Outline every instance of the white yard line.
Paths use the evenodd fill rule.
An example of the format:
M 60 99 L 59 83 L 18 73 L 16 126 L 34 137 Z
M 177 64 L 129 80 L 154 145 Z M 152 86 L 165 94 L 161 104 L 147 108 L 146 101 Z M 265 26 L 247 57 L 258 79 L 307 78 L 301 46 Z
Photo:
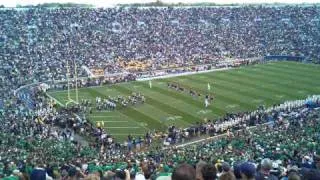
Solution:
M 132 122 L 134 126 L 135 125 L 141 126 L 139 127 L 142 128 L 148 131 L 150 131 L 150 129 L 145 126 L 142 126 L 140 122 L 139 124 L 139 122 L 132 119 L 128 116 L 120 112 L 118 113 L 119 117 L 123 117 L 124 119 L 128 119 L 130 120 L 126 122 Z M 116 115 L 115 117 L 117 117 Z
M 52 96 L 47 93 L 45 94 L 52 99 L 61 106 L 64 107 L 66 105 L 64 105 L 58 100 Z
M 98 113 L 110 113 L 115 111 L 107 110 L 98 110 L 94 109 L 93 114 Z
M 129 134 L 132 135 L 144 135 L 146 134 L 132 133 L 112 133 L 112 135 L 116 136 L 120 136 L 118 135 L 123 136 L 128 136 Z
M 103 115 L 92 115 L 94 116 L 89 116 L 89 118 L 93 117 L 91 118 L 97 118 L 110 117 L 120 117 L 118 116 L 109 116 L 105 115 L 107 116 Z
M 100 121 L 95 121 L 98 122 L 102 122 L 107 123 L 116 122 L 121 123 L 128 122 L 130 121 L 110 121 L 106 120 L 102 120 Z
M 71 99 L 71 102 L 73 102 L 77 104 L 79 103 L 75 101 L 76 100 Z
M 137 129 L 142 127 L 105 127 L 108 129 L 131 129 L 132 128 L 133 129 Z

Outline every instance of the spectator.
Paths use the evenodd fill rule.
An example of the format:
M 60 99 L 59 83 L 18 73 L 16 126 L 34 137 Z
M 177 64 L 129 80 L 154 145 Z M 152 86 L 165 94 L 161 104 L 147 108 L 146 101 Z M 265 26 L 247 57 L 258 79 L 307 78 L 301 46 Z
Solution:
M 203 180 L 204 179 L 203 176 L 202 172 L 203 168 L 208 164 L 205 162 L 200 160 L 196 165 L 196 178 L 199 180 Z
M 196 178 L 196 173 L 195 169 L 191 166 L 187 164 L 182 164 L 178 166 L 173 172 L 172 176 L 172 180 L 195 180 Z
M 290 174 L 289 172 L 288 180 L 301 180 L 300 176 L 296 173 L 295 172 L 291 172 Z
M 236 180 L 236 179 L 235 175 L 231 172 L 225 172 L 227 173 L 223 173 L 219 178 L 219 180 Z
M 242 164 L 241 163 L 240 168 L 241 176 L 243 180 L 254 180 L 255 178 L 256 170 L 255 166 L 252 163 L 246 162 Z
M 270 159 L 266 158 L 261 161 L 261 167 L 260 172 L 259 170 L 256 176 L 256 180 L 276 180 L 279 178 L 277 178 L 273 175 L 270 173 L 270 171 L 272 168 L 272 161 Z
M 213 165 L 207 164 L 206 165 L 205 164 L 201 170 L 202 178 L 204 180 L 215 180 L 217 177 L 217 173 L 216 169 Z

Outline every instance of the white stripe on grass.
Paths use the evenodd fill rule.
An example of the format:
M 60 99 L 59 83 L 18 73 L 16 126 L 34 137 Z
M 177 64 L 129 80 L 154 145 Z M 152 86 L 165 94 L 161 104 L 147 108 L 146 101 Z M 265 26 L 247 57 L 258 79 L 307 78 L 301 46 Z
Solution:
M 303 90 L 299 90 L 299 91 L 296 92 L 300 94 L 305 94 L 307 92 Z
M 227 107 L 225 108 L 232 109 L 240 106 L 237 104 L 231 104 L 224 107 Z
M 142 127 L 127 127 L 123 126 L 125 127 L 105 127 L 108 129 L 132 129 L 130 128 L 134 129 L 138 129 Z
M 134 125 L 138 125 L 139 126 L 143 129 L 147 130 L 147 131 L 151 130 L 146 126 L 149 124 L 145 123 L 140 122 L 140 124 L 138 121 L 134 120 L 128 116 L 122 113 L 120 113 L 118 114 L 126 119 L 130 119 L 130 120 Z
M 54 92 L 50 92 L 50 94 L 61 95 L 66 95 L 69 93 L 66 91 L 52 91 Z M 81 96 L 90 95 L 90 93 L 88 92 L 79 92 L 79 98 Z M 70 95 L 74 94 L 75 93 L 77 92 L 75 91 L 70 91 Z
M 285 96 L 281 94 L 282 95 L 278 94 L 274 96 L 278 99 L 281 99 Z
M 108 123 L 115 122 L 121 123 L 128 122 L 130 121 L 121 121 L 123 120 L 119 121 L 113 120 L 115 121 L 110 120 L 112 121 L 104 120 L 99 121 L 96 122 L 100 122 L 102 121 L 102 122 Z
M 66 105 L 70 103 L 73 103 L 78 104 L 78 102 L 74 101 L 76 100 L 70 99 L 66 104 Z
M 64 107 L 66 105 L 63 104 L 58 100 L 52 96 L 47 93 L 46 93 L 48 97 L 50 97 L 52 99 L 61 106 Z
M 97 88 L 95 89 L 102 88 L 110 88 L 110 89 L 109 89 L 105 91 L 111 92 L 109 91 L 114 91 L 114 89 L 111 89 L 111 87 L 109 86 L 111 85 L 104 85 L 102 86 L 98 85 L 100 86 L 96 86 L 82 87 L 78 88 L 78 91 L 82 89 L 86 89 Z M 67 90 L 57 90 L 50 92 L 51 93 L 61 93 L 69 91 Z M 74 93 L 75 91 L 75 89 L 70 89 L 70 93 Z M 86 92 L 85 92 L 84 93 L 88 93 Z M 80 92 L 82 93 L 84 92 Z
M 93 111 L 94 115 L 96 113 L 102 113 L 100 112 L 106 113 L 110 113 L 115 111 L 107 110 L 95 110 Z
M 113 136 L 128 136 L 129 134 L 132 135 L 144 135 L 146 134 L 136 133 L 112 133 Z
M 134 85 L 133 88 L 135 89 L 143 87 L 139 85 Z
M 261 103 L 265 101 L 261 99 L 255 99 L 251 101 L 253 102 L 251 103 Z
M 88 116 L 91 118 L 97 118 L 110 117 L 121 117 L 119 116 L 115 116 L 101 115 L 94 115 L 92 116 Z

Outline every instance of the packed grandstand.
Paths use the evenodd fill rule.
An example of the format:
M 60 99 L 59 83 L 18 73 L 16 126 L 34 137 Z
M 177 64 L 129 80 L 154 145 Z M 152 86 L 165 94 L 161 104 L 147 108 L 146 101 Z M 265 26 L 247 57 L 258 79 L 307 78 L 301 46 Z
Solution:
M 4 8 L 0 9 L 0 141 L 0 179 L 40 180 L 45 179 L 163 179 L 183 180 L 246 179 L 289 179 L 320 180 L 320 97 L 313 94 L 301 100 L 288 101 L 269 107 L 262 106 L 253 111 L 227 114 L 222 118 L 196 124 L 184 131 L 180 131 L 179 127 L 169 127 L 167 132 L 159 133 L 149 132 L 140 138 L 129 135 L 125 143 L 115 141 L 110 133 L 93 123 L 81 119 L 76 113 L 85 111 L 90 102 L 83 100 L 79 104 L 66 108 L 60 106 L 44 92 L 47 86 L 53 89 L 65 89 L 70 85 L 65 83 L 68 78 L 74 79 L 71 87 L 75 87 L 74 74 L 70 75 L 66 66 L 73 68 L 78 65 L 79 87 L 100 85 L 180 73 L 204 71 L 227 66 L 232 67 L 245 66 L 258 63 L 266 63 L 266 56 L 277 55 L 278 58 L 289 58 L 297 57 L 307 63 L 319 63 L 320 55 L 320 7 L 316 5 L 257 6 L 187 7 L 144 7 L 88 8 Z M 116 110 L 118 99 L 125 106 L 145 103 L 144 94 L 137 93 L 127 97 L 111 97 L 103 103 L 97 97 L 97 108 Z M 165 139 L 167 144 L 165 148 L 161 142 Z M 171 87 L 177 85 L 167 84 Z

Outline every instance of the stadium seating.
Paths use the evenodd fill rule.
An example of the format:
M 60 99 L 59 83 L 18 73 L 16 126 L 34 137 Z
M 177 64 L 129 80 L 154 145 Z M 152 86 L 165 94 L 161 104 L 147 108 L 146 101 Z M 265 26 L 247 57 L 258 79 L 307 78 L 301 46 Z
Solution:
M 144 137 L 150 147 L 145 151 L 128 148 L 131 144 L 125 146 L 114 141 L 111 135 L 78 117 L 74 113 L 80 110 L 75 107 L 58 112 L 52 100 L 43 95 L 42 91 L 34 87 L 16 97 L 16 88 L 37 82 L 66 79 L 66 61 L 73 61 L 80 65 L 109 73 L 118 73 L 125 69 L 119 62 L 134 62 L 133 68 L 150 70 L 168 67 L 177 67 L 218 62 L 226 57 L 241 58 L 251 58 L 269 56 L 305 57 L 305 59 L 318 61 L 320 57 L 320 18 L 320 9 L 318 5 L 306 6 L 262 6 L 175 8 L 111 8 L 107 9 L 89 8 L 56 8 L 0 9 L 0 124 L 0 178 L 7 179 L 110 179 L 115 177 L 122 179 L 191 179 L 197 177 L 201 179 L 213 179 L 228 176 L 239 179 L 263 179 L 263 176 L 273 179 L 287 178 L 320 179 L 320 148 L 319 144 L 320 124 L 319 99 L 314 100 L 312 108 L 304 105 L 270 110 L 260 109 L 254 112 L 227 115 L 225 119 L 214 123 L 220 124 L 221 129 L 216 130 L 210 127 L 210 123 L 191 129 L 189 133 L 207 131 L 220 137 L 185 146 L 174 146 L 164 149 L 150 142 L 154 135 L 148 134 Z M 174 127 L 166 138 L 178 140 Z M 241 124 L 233 123 L 241 118 L 245 119 Z M 79 70 L 79 76 L 86 76 L 85 72 Z M 88 142 L 85 138 L 92 140 Z

